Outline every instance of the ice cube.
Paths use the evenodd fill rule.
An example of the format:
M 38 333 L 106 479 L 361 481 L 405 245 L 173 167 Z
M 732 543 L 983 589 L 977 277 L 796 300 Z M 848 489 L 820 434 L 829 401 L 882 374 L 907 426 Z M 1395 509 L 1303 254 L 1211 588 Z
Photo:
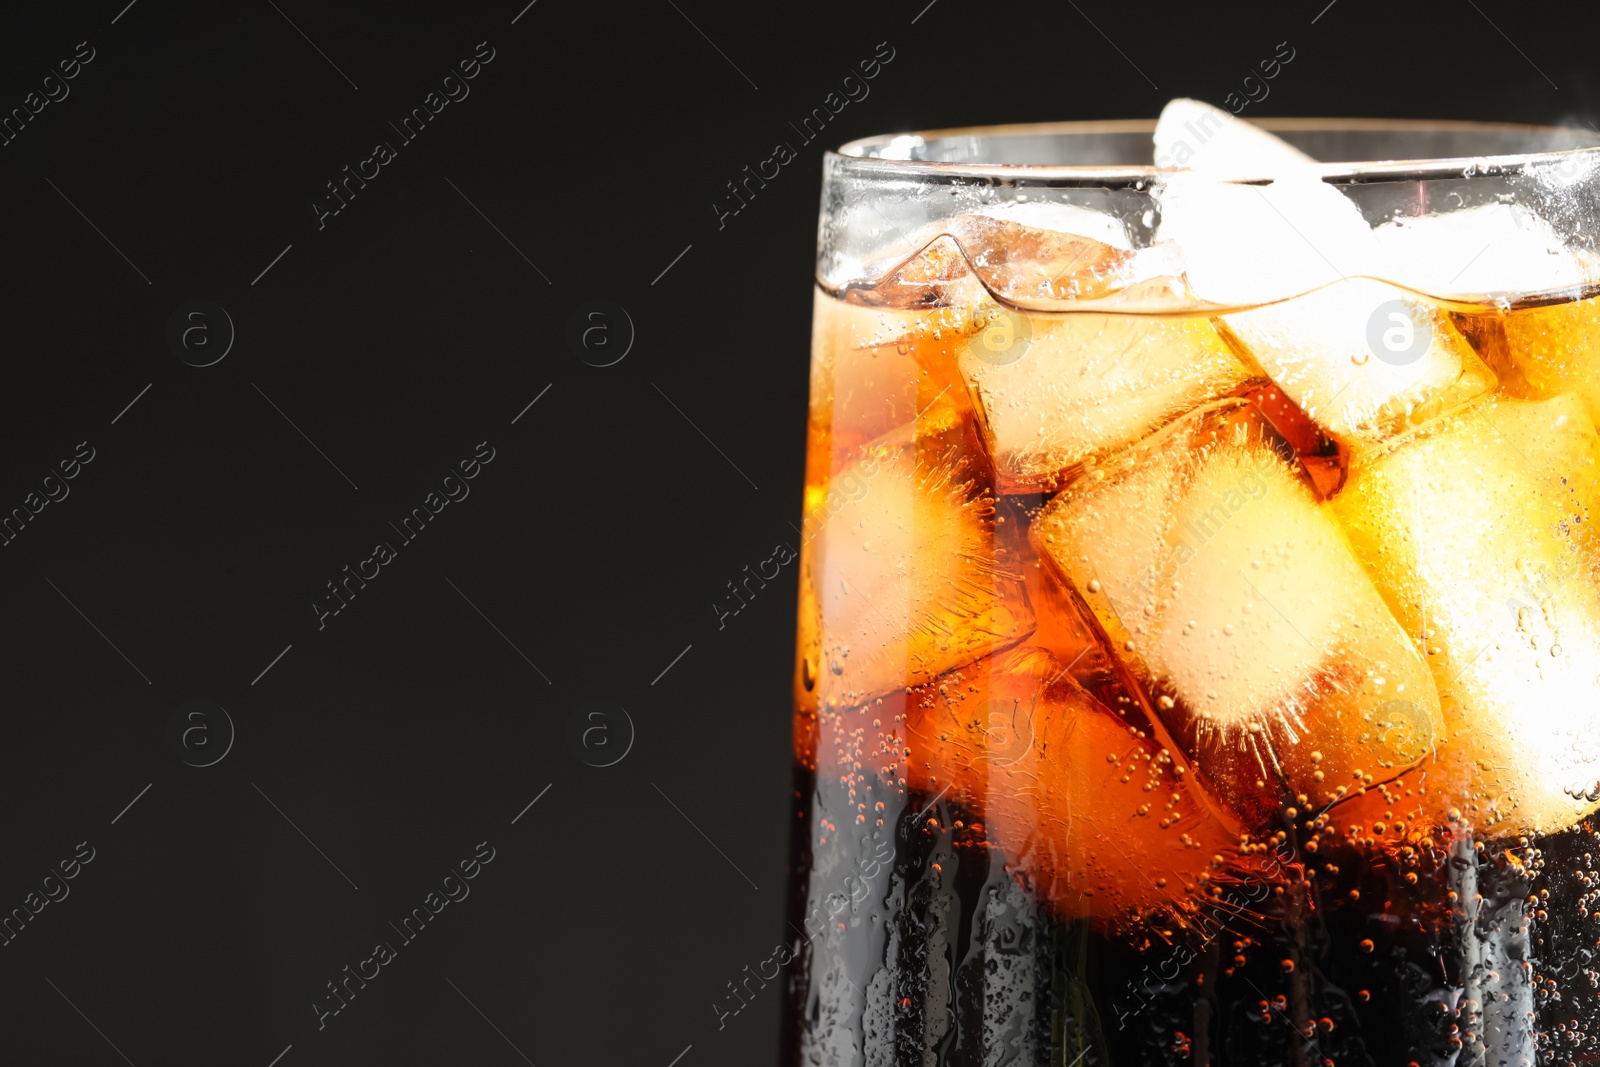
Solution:
M 1174 277 L 1134 280 L 1135 267 L 1121 223 L 1112 216 L 1074 205 L 1029 202 L 995 207 L 995 213 L 1076 228 L 1085 233 L 1043 229 L 1009 218 L 963 215 L 948 223 L 948 232 L 874 288 L 851 289 L 845 302 L 820 298 L 813 369 L 813 423 L 820 428 L 851 426 L 857 440 L 832 445 L 837 455 L 894 425 L 960 377 L 941 403 L 965 406 L 969 393 L 980 405 L 979 419 L 1004 492 L 1055 487 L 1061 475 L 1094 454 L 1131 442 L 1199 403 L 1241 390 L 1257 375 L 1237 357 L 1206 319 L 1076 313 L 1053 315 L 1008 309 L 990 296 L 1065 301 L 1098 299 L 1117 294 L 1140 300 L 1173 300 Z
M 1035 629 L 1028 639 L 1028 645 L 1049 653 L 1067 665 L 1072 676 L 1104 702 L 1116 706 L 1129 704 L 1125 696 L 1120 702 L 1116 695 L 1119 681 L 1114 662 L 1105 648 L 1100 633 L 1082 604 L 1061 584 L 1048 563 L 1031 553 L 1025 553 L 1020 565 L 1029 601 L 1035 617 Z M 1017 529 L 1026 529 L 1038 507 L 1027 508 L 1018 502 L 1024 498 L 1012 497 L 1001 500 L 1001 511 Z
M 962 419 L 947 427 L 909 425 L 861 448 L 860 458 L 832 480 L 826 503 L 809 511 L 802 536 L 801 643 L 816 664 L 800 668 L 815 678 L 821 709 L 831 711 L 857 706 L 876 696 L 924 683 L 940 673 L 1022 640 L 1035 626 L 1019 568 L 1015 524 L 1001 521 L 971 424 Z
M 1457 805 L 1472 823 L 1507 833 L 1560 830 L 1596 809 L 1600 794 L 1600 535 L 1600 438 L 1577 396 L 1566 394 L 1542 401 L 1489 399 L 1419 429 L 1382 451 L 1356 459 L 1347 484 L 1333 503 L 1357 553 L 1408 632 L 1421 637 L 1444 703 L 1446 731 L 1425 769 L 1432 803 L 1426 816 L 1442 823 L 1441 807 Z
M 879 280 L 851 285 L 845 295 L 850 302 L 883 307 L 912 308 L 941 307 L 976 308 L 992 296 L 1004 301 L 1097 299 L 1112 295 L 1169 261 L 1164 249 L 1133 251 L 1124 226 L 1111 216 L 1074 205 L 1014 204 L 992 207 L 987 214 L 963 214 L 942 222 L 922 235 L 927 244 Z M 1075 229 L 1062 231 L 1038 226 L 1045 221 Z
M 1181 246 L 1188 280 L 1198 297 L 1223 304 L 1248 305 L 1309 291 L 1362 272 L 1375 249 L 1370 230 L 1354 203 L 1307 169 L 1313 159 L 1269 133 L 1217 109 L 1191 100 L 1175 100 L 1164 109 L 1155 130 L 1156 159 L 1190 171 L 1168 175 L 1154 192 L 1162 210 L 1157 236 Z
M 1447 316 L 1434 307 L 1387 284 L 1367 279 L 1350 279 L 1284 302 L 1221 317 L 1222 329 L 1297 406 L 1335 438 L 1353 447 L 1368 445 L 1494 390 L 1497 379 Z
M 1178 173 L 1167 176 L 1154 191 L 1162 211 L 1156 233 L 1161 242 L 1174 242 L 1181 250 L 1186 279 L 1199 299 L 1226 306 L 1249 306 L 1305 292 L 1363 273 L 1376 252 L 1371 232 L 1357 208 L 1335 188 L 1312 176 L 1290 171 L 1266 183 L 1232 184 L 1211 173 Z
M 836 472 L 855 459 L 857 448 L 919 418 L 932 419 L 969 408 L 965 388 L 956 370 L 952 349 L 965 338 L 966 324 L 944 307 L 919 310 L 868 306 L 838 300 L 820 292 L 815 295 L 810 390 L 810 441 L 814 450 L 820 450 L 818 473 Z
M 1148 440 L 1108 459 L 1071 484 L 1040 514 L 1032 529 L 1036 544 L 1084 600 L 1186 754 L 1253 826 L 1277 820 L 1281 805 L 1334 803 L 1360 784 L 1396 776 L 1427 754 L 1439 722 L 1438 699 L 1426 666 L 1351 552 L 1330 512 L 1259 411 L 1243 400 L 1226 400 L 1195 411 Z
M 926 245 L 879 279 L 850 285 L 841 295 L 848 303 L 872 307 L 914 310 L 933 308 L 961 308 L 976 304 L 986 299 L 982 285 L 970 267 L 967 255 L 955 238 L 947 233 L 934 233 Z
M 1254 859 L 1239 852 L 1240 824 L 1215 807 L 1195 784 L 1190 768 L 1143 723 L 1123 719 L 1090 696 L 1073 679 L 1066 663 L 1038 646 L 1025 645 L 953 671 L 909 695 L 906 774 L 915 794 L 950 797 L 983 823 L 990 840 L 1001 845 L 1010 868 L 1025 875 L 1041 896 L 1067 917 L 1132 918 L 1157 907 L 1181 914 L 1198 903 L 1213 885 L 1241 878 Z
M 1078 313 L 1050 316 L 1000 312 L 1013 335 L 1003 347 L 986 344 L 983 333 L 956 350 L 958 367 L 976 402 L 985 439 L 1003 492 L 1053 488 L 1088 458 L 1134 442 L 1176 416 L 1207 401 L 1241 391 L 1261 379 L 1232 352 L 1208 319 Z
M 1576 290 L 1584 284 L 1588 273 L 1582 260 L 1559 237 L 1549 223 L 1520 204 L 1494 203 L 1471 208 L 1396 219 L 1373 230 L 1383 257 L 1382 276 L 1436 297 L 1461 299 L 1524 296 Z
M 1217 110 L 1184 100 L 1165 111 L 1156 133 L 1158 151 L 1189 139 L 1198 143 L 1188 172 L 1171 175 L 1156 192 L 1163 210 L 1158 235 L 1181 246 L 1188 283 L 1200 298 L 1230 306 L 1265 305 L 1221 317 L 1224 332 L 1283 392 L 1335 438 L 1353 446 L 1370 443 L 1493 389 L 1496 379 L 1443 314 L 1415 296 L 1362 275 L 1381 273 L 1382 248 L 1354 202 L 1307 170 L 1308 157 L 1269 134 Z M 1267 183 L 1242 184 L 1225 179 L 1273 179 Z
M 989 291 L 1000 300 L 1086 300 L 1105 297 L 1123 289 L 1139 278 L 1139 267 L 1150 259 L 1131 252 L 1125 229 L 1119 222 L 1102 213 L 1075 207 L 1069 212 L 1051 211 L 1051 221 L 1074 228 L 1070 230 L 1045 229 L 1008 218 L 963 214 L 945 224 L 945 229 L 960 245 L 971 268 Z M 1015 207 L 1008 214 L 1021 215 Z
M 1241 179 L 1250 179 L 1275 176 L 1287 164 L 1312 164 L 1314 159 L 1266 131 L 1214 107 L 1192 99 L 1178 98 L 1167 103 L 1160 116 L 1154 134 L 1154 159 L 1157 166 L 1167 168 L 1184 168 Z
M 1585 403 L 1591 418 L 1600 423 L 1600 298 L 1593 298 L 1514 310 L 1498 317 L 1504 341 L 1504 357 L 1511 365 L 1513 373 L 1506 375 L 1518 395 L 1527 398 L 1547 398 L 1569 390 L 1577 393 Z
M 1124 224 L 1112 215 L 1078 205 L 1047 201 L 1009 201 L 985 208 L 975 213 L 993 219 L 1015 223 L 1032 230 L 1078 235 L 1122 251 L 1130 252 L 1134 250 Z

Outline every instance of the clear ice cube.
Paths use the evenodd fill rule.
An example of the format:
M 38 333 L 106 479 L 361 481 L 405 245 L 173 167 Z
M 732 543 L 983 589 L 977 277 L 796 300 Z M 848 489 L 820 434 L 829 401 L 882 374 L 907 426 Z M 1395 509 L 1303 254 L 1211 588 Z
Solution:
M 1205 402 L 1242 391 L 1261 378 L 1232 352 L 1208 319 L 1084 313 L 1049 316 L 1002 312 L 1015 336 L 1000 350 L 976 341 L 957 348 L 957 365 L 974 398 L 987 445 L 1003 492 L 1056 488 L 1065 476 L 1093 456 L 1135 442 L 1173 418 Z
M 1187 98 L 1175 98 L 1164 107 L 1154 132 L 1154 158 L 1157 166 L 1188 169 L 1218 176 L 1249 179 L 1274 176 L 1287 163 L 1312 164 L 1314 159 L 1266 131 L 1205 103 Z
M 1547 221 L 1520 204 L 1492 203 L 1475 207 L 1397 219 L 1373 229 L 1382 257 L 1384 276 L 1440 298 L 1493 298 L 1572 292 L 1584 285 L 1589 273 L 1582 259 L 1568 247 Z
M 861 448 L 860 457 L 832 480 L 826 501 L 808 513 L 803 534 L 800 621 L 803 645 L 817 662 L 807 669 L 816 680 L 821 708 L 831 711 L 857 706 L 877 696 L 924 683 L 941 673 L 1024 639 L 1035 627 L 1019 565 L 1016 523 L 1001 521 L 971 424 L 958 418 L 942 428 L 911 424 Z
M 1494 390 L 1497 379 L 1447 316 L 1423 300 L 1405 295 L 1392 286 L 1368 279 L 1352 279 L 1279 303 L 1221 317 L 1222 329 L 1297 406 L 1335 438 L 1353 447 L 1369 445 Z
M 1190 129 L 1209 133 L 1189 165 L 1193 172 L 1172 174 L 1156 192 L 1163 210 L 1158 235 L 1181 246 L 1188 283 L 1200 298 L 1232 306 L 1264 305 L 1220 317 L 1223 331 L 1286 395 L 1336 439 L 1354 446 L 1372 443 L 1442 411 L 1492 391 L 1496 378 L 1443 313 L 1412 294 L 1362 275 L 1382 272 L 1383 249 L 1353 201 L 1306 169 L 1309 157 L 1274 137 L 1227 114 L 1189 101 L 1164 113 L 1156 134 L 1157 146 L 1198 137 Z M 1228 182 L 1228 178 L 1273 179 L 1265 184 Z
M 1408 632 L 1421 639 L 1444 701 L 1445 733 L 1436 753 L 1423 765 L 1434 807 L 1459 805 L 1473 824 L 1507 833 L 1561 830 L 1596 809 L 1600 794 L 1600 540 L 1600 438 L 1578 397 L 1568 394 L 1541 401 L 1489 399 L 1419 429 L 1388 448 L 1353 462 L 1349 482 L 1332 503 L 1358 555 Z M 1427 809 L 1424 817 L 1441 825 L 1448 813 Z
M 1273 135 L 1220 110 L 1192 100 L 1175 100 L 1163 110 L 1154 134 L 1156 159 L 1188 170 L 1168 175 L 1154 192 L 1162 210 L 1157 235 L 1181 246 L 1188 279 L 1198 297 L 1223 304 L 1248 305 L 1307 291 L 1362 272 L 1375 249 L 1370 230 L 1354 203 L 1307 168 L 1316 161 Z
M 1035 544 L 1083 599 L 1185 753 L 1254 826 L 1275 820 L 1282 805 L 1333 804 L 1362 785 L 1395 776 L 1427 755 L 1441 719 L 1433 682 L 1417 651 L 1355 559 L 1336 522 L 1285 444 L 1252 404 L 1228 399 L 1198 410 L 1147 440 L 1088 469 L 1041 512 L 1032 529 Z
M 819 469 L 837 472 L 855 457 L 860 446 L 922 418 L 925 423 L 967 409 L 969 403 L 949 349 L 965 328 L 961 322 L 952 323 L 951 308 L 916 310 L 847 303 L 818 293 L 815 298 L 810 391 L 811 444 L 826 451 Z
M 1206 798 L 1189 766 L 1141 720 L 1122 718 L 1076 684 L 1065 662 L 1038 646 L 1024 645 L 951 672 L 909 695 L 906 773 L 914 793 L 954 798 L 1004 851 L 1009 867 L 1026 876 L 1043 898 L 1069 917 L 1139 918 L 1152 908 L 1180 914 L 1196 905 L 1215 882 L 1240 877 L 1253 861 L 1238 850 L 1241 825 Z
M 1154 261 L 1132 251 L 1121 223 L 1100 213 L 1064 204 L 1044 213 L 1013 206 L 1000 212 L 1011 217 L 964 215 L 951 220 L 945 227 L 964 251 L 971 269 L 999 300 L 1087 300 L 1110 296 L 1136 281 L 1145 263 Z M 1039 220 L 1043 214 L 1056 224 L 1073 226 L 1071 230 L 1048 229 L 1018 221 L 1019 217 Z
M 1600 423 L 1600 298 L 1593 297 L 1583 300 L 1520 308 L 1497 317 L 1504 343 L 1503 356 L 1509 364 L 1508 387 L 1523 398 L 1546 398 L 1572 390 L 1583 400 L 1592 419 Z
M 1015 223 L 1029 230 L 1075 235 L 1095 241 L 1121 251 L 1130 252 L 1134 250 L 1124 224 L 1114 216 L 1079 205 L 1048 201 L 1008 201 L 974 212 L 984 217 Z

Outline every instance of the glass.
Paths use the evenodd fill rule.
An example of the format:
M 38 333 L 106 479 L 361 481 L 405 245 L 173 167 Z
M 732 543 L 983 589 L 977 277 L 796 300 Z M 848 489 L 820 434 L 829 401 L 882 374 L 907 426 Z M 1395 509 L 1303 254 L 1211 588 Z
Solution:
M 1170 111 L 1163 120 L 948 131 L 859 141 L 826 156 L 817 268 L 795 698 L 796 781 L 784 1063 L 813 1065 L 1350 1065 L 1578 1063 L 1600 1056 L 1600 842 L 1588 819 L 1600 806 L 1600 219 L 1600 136 L 1590 131 L 1446 123 L 1277 121 L 1264 140 L 1220 113 Z

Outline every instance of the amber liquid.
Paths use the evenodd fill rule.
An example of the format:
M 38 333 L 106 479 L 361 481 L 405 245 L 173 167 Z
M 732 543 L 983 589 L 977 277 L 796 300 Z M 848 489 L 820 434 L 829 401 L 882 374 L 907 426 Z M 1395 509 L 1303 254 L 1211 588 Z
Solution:
M 922 263 L 871 289 L 817 296 L 794 736 L 797 766 L 791 929 L 800 952 L 790 983 L 785 1062 L 800 1064 L 1298 1065 L 1595 1062 L 1600 1020 L 1595 797 L 1581 771 L 1534 759 L 1544 736 L 1516 723 L 1561 719 L 1572 687 L 1540 693 L 1537 682 L 1585 668 L 1600 557 L 1585 525 L 1600 474 L 1591 410 L 1600 410 L 1600 303 L 1595 298 L 1514 307 L 1427 307 L 1436 345 L 1457 346 L 1459 367 L 1445 387 L 1346 432 L 1275 385 L 1259 354 L 1224 324 L 1198 318 L 1141 319 L 1129 342 L 1189 345 L 1184 382 L 1117 383 L 1147 401 L 1127 418 L 1050 393 L 1061 381 L 1025 381 L 1014 398 L 996 376 L 1055 344 L 1051 315 L 1027 314 L 1030 349 L 973 363 L 974 341 L 1005 312 L 975 310 L 971 281 Z M 1159 522 L 1119 502 L 1143 500 L 1157 517 L 1190 499 L 1102 491 L 1173 470 L 1192 487 L 1220 478 L 1185 533 L 1171 533 L 1140 582 L 1101 580 L 1144 543 L 1122 531 Z M 1246 554 L 1205 570 L 1231 543 L 1285 545 L 1281 581 L 1225 624 L 1160 617 L 1175 602 L 1203 617 L 1208 593 L 1263 565 Z M 1318 570 L 1296 602 L 1296 552 L 1319 537 L 1333 576 L 1365 598 L 1328 624 L 1338 636 L 1291 649 L 1288 637 L 1322 618 L 1305 607 L 1335 583 Z M 1459 509 L 1417 480 L 1474 456 L 1485 448 L 1484 485 L 1528 479 L 1526 514 L 1462 482 Z M 1423 535 L 1460 538 L 1464 584 L 1514 581 L 1489 609 L 1443 596 Z M 1524 551 L 1495 563 L 1492 529 L 1460 530 L 1478 511 L 1560 543 L 1545 565 Z M 1283 659 L 1225 659 L 1228 637 L 1272 633 Z M 1125 327 L 1110 315 L 1083 335 L 1102 339 Z M 1271 689 L 1304 661 L 1304 680 Z

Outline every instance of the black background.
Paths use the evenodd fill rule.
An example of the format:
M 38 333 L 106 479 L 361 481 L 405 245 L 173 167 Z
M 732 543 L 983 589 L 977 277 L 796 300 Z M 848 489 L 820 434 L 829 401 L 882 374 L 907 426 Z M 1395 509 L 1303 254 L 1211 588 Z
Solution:
M 9 113 L 85 40 L 96 58 L 0 152 L 5 345 L 0 393 L 0 513 L 9 513 L 85 440 L 96 458 L 1 551 L 0 915 L 10 914 L 84 840 L 96 858 L 0 952 L 0 1057 L 9 1063 L 312 1064 L 766 1064 L 776 1058 L 778 987 L 722 1020 L 711 1005 L 783 938 L 795 566 L 719 630 L 713 602 L 798 522 L 820 141 L 720 227 L 713 204 L 829 93 L 884 41 L 894 57 L 824 134 L 829 145 L 872 133 L 991 122 L 1151 116 L 1178 94 L 1219 101 L 1287 40 L 1296 56 L 1245 115 L 1336 114 L 1589 122 L 1600 106 L 1586 7 L 1477 2 L 1181 5 L 933 2 L 757 6 L 700 0 L 355 6 L 107 0 L 40 15 L 13 5 L 0 26 L 0 113 Z M 496 859 L 344 1009 L 317 1023 L 326 983 L 357 963 L 482 840 Z M 194 699 L 225 707 L 238 735 L 226 758 L 206 769 L 185 765 L 167 739 L 174 710 Z M 168 319 L 194 298 L 225 307 L 237 337 L 221 363 L 190 367 L 167 344 Z M 621 363 L 593 368 L 566 341 L 575 309 L 597 298 L 625 308 L 637 338 Z M 411 545 L 389 530 L 484 440 L 496 457 Z M 409 145 L 389 129 L 485 40 L 495 58 Z M 320 630 L 312 602 L 385 539 L 399 556 Z M 383 139 L 399 156 L 321 228 L 311 204 Z M 636 736 L 622 761 L 628 727 L 614 711 L 588 751 L 569 739 L 591 700 L 625 707 Z

